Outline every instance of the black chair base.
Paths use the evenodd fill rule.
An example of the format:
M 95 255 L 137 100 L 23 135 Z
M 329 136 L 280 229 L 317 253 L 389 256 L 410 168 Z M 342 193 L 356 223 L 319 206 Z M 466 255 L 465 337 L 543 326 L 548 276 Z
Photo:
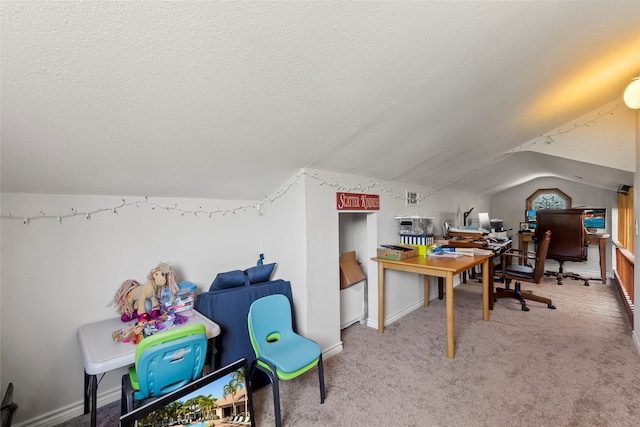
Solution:
M 121 415 L 124 415 L 134 409 L 134 405 L 133 390 L 131 386 L 128 373 L 122 376 L 121 401 Z
M 563 262 L 559 262 L 559 268 L 558 272 L 549 271 L 545 271 L 544 276 L 552 276 L 556 277 L 557 285 L 563 285 L 562 279 L 566 278 L 570 278 L 574 280 L 579 280 L 584 281 L 584 286 L 590 286 L 589 283 L 590 279 L 577 274 L 569 272 L 565 273 L 563 271 Z
M 574 280 L 579 280 L 584 281 L 584 286 L 590 286 L 589 282 L 589 278 L 586 278 L 581 276 L 574 273 L 565 273 L 564 275 L 563 273 L 563 278 L 570 278 Z
M 556 277 L 557 283 L 557 285 L 563 285 L 562 279 L 569 278 L 573 279 L 574 280 L 579 280 L 584 281 L 584 286 L 590 286 L 589 281 L 589 280 L 593 280 L 591 279 L 583 277 L 574 273 L 562 273 L 550 271 L 548 272 L 544 272 L 545 276 L 551 276 Z
M 129 378 L 129 374 L 125 374 L 122 378 L 121 401 L 121 415 L 124 415 L 129 412 L 145 404 L 153 401 L 163 396 L 156 396 L 141 400 L 136 400 L 133 395 L 135 391 L 133 389 Z
M 549 309 L 557 309 L 552 303 L 552 300 L 548 298 L 535 295 L 532 291 L 526 290 L 521 290 L 521 282 L 516 281 L 513 290 L 509 286 L 509 282 L 508 280 L 504 288 L 496 288 L 494 294 L 494 301 L 500 298 L 512 298 L 516 299 L 520 302 L 522 311 L 529 311 L 529 307 L 527 307 L 525 300 L 530 300 L 545 303 Z
M 251 363 L 249 371 L 249 385 L 253 388 L 251 381 L 256 368 L 257 369 L 263 372 L 268 376 L 271 383 L 274 402 L 274 412 L 276 427 L 282 427 L 279 393 L 279 380 L 277 375 L 275 366 L 271 363 L 265 360 L 256 358 Z M 323 369 L 323 363 L 322 354 L 320 354 L 318 362 L 318 370 L 320 393 L 320 403 L 323 404 L 325 399 L 325 389 Z M 257 363 L 259 361 L 269 366 L 269 370 Z

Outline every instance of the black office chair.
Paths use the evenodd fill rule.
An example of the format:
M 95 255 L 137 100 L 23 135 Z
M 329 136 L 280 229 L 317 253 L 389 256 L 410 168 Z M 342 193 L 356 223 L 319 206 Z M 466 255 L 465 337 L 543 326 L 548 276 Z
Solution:
M 511 249 L 501 255 L 501 264 L 495 267 L 494 274 L 500 277 L 501 282 L 505 284 L 505 288 L 496 288 L 493 295 L 494 301 L 499 298 L 515 298 L 521 303 L 522 311 L 530 311 L 527 306 L 525 300 L 530 300 L 545 303 L 549 309 L 555 309 L 551 299 L 535 295 L 532 291 L 526 290 L 521 290 L 521 280 L 532 282 L 538 284 L 544 275 L 544 266 L 551 237 L 551 232 L 547 230 L 538 244 L 538 248 L 536 252 L 529 252 L 517 249 Z M 512 262 L 514 258 L 528 260 L 535 260 L 535 266 L 525 265 L 521 265 Z M 510 288 L 511 281 L 515 281 L 514 288 Z
M 13 384 L 9 383 L 7 390 L 3 398 L 1 408 L 1 413 L 0 417 L 2 421 L 2 427 L 10 427 L 12 422 L 13 415 L 17 409 L 18 405 L 13 402 Z
M 554 237 L 550 243 L 547 258 L 559 262 L 559 268 L 558 272 L 550 271 L 544 273 L 548 276 L 555 276 L 557 280 L 557 285 L 562 285 L 562 278 L 570 278 L 574 280 L 583 280 L 585 286 L 589 286 L 589 278 L 584 277 L 575 273 L 568 272 L 564 272 L 563 264 L 568 261 L 571 262 L 583 262 L 587 261 L 588 248 L 588 236 L 586 228 L 584 226 L 584 211 L 579 209 L 546 209 L 537 211 L 536 240 L 541 237 L 542 230 L 550 230 Z

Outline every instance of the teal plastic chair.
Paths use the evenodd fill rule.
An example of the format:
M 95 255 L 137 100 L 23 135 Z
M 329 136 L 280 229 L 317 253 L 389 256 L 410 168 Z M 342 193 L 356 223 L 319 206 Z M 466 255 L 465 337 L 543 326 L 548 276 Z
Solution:
M 250 382 L 256 368 L 267 374 L 272 384 L 276 427 L 281 427 L 281 419 L 279 395 L 279 380 L 290 380 L 299 376 L 316 366 L 318 369 L 321 403 L 324 403 L 325 391 L 321 348 L 316 343 L 295 333 L 292 328 L 291 304 L 286 296 L 279 294 L 275 294 L 258 299 L 251 304 L 248 316 L 248 328 L 250 338 L 256 357 L 251 363 L 249 376 Z
M 134 409 L 136 403 L 151 398 L 162 396 L 179 388 L 199 377 L 203 368 L 207 353 L 207 339 L 205 326 L 201 324 L 196 324 L 161 332 L 143 339 L 137 345 L 135 357 L 135 365 L 129 368 L 129 373 L 123 376 L 122 385 L 121 413 L 124 414 Z

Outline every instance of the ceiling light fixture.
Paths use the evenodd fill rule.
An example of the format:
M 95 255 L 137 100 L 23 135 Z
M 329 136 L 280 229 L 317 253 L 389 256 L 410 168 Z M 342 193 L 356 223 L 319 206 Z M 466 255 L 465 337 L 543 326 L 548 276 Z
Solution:
M 640 77 L 637 77 L 631 80 L 634 80 L 629 84 L 624 93 L 624 101 L 627 106 L 632 109 L 640 109 Z

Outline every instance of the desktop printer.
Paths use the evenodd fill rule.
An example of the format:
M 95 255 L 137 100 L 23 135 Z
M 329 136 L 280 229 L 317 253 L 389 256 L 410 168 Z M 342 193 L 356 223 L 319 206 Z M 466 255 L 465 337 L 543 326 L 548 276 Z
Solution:
M 492 232 L 489 235 L 490 238 L 507 238 L 507 233 L 505 229 L 504 231 L 503 221 L 502 219 L 492 219 L 490 220 Z
M 490 222 L 492 231 L 495 232 L 500 232 L 504 231 L 503 222 L 503 220 L 501 219 L 491 219 Z

